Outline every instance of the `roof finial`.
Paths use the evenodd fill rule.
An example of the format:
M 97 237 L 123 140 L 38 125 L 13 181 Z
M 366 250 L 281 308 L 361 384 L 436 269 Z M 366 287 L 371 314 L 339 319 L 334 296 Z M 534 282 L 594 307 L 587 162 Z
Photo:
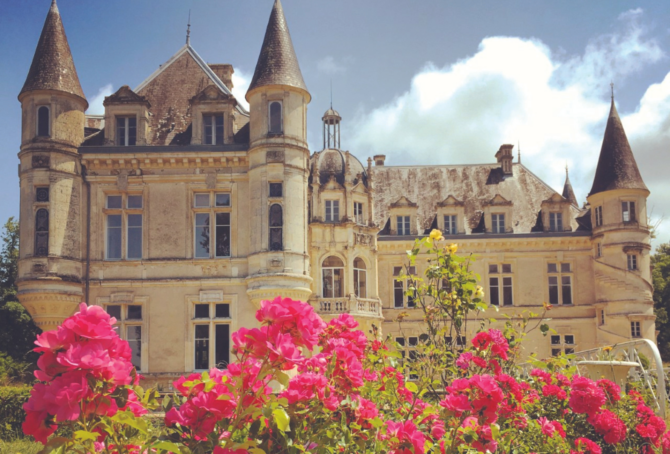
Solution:
M 565 172 L 566 170 L 566 178 L 568 178 L 568 164 L 566 160 Z
M 333 104 L 333 92 L 332 77 L 330 80 L 330 107 L 332 110 Z
M 613 103 L 614 93 L 614 83 L 612 82 L 610 83 L 611 89 L 611 99 Z
M 189 8 L 189 13 L 188 20 L 186 38 L 186 44 L 189 45 L 190 45 L 190 28 L 191 24 L 190 23 L 191 11 Z

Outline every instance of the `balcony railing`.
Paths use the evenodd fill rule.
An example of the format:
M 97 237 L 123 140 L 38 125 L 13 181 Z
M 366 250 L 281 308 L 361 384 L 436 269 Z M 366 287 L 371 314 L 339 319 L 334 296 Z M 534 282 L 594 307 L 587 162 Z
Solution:
M 364 316 L 382 318 L 381 302 L 379 299 L 361 298 L 352 295 L 348 298 L 318 298 L 313 304 L 318 313 L 324 315 L 338 315 L 343 313 L 347 313 L 353 316 Z

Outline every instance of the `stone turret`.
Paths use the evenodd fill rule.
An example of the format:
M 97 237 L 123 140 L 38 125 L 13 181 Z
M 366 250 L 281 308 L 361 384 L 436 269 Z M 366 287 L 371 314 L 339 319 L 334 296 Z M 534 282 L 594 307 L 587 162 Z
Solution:
M 26 81 L 18 97 L 22 107 L 22 137 L 20 153 L 20 248 L 18 282 L 18 298 L 31 314 L 38 326 L 45 330 L 54 329 L 66 317 L 72 314 L 79 302 L 83 300 L 85 272 L 84 266 L 85 232 L 82 220 L 85 204 L 78 147 L 84 139 L 85 113 L 88 105 L 78 78 L 57 5 L 54 0 L 49 10 Z
M 309 299 L 311 280 L 309 275 L 307 229 L 307 189 L 309 173 L 309 153 L 306 137 L 306 111 L 311 98 L 303 79 L 280 1 L 276 0 L 272 10 L 258 61 L 246 98 L 250 105 L 250 127 L 249 176 L 251 223 L 254 227 L 250 232 L 249 276 L 247 280 L 248 294 L 253 303 L 280 295 L 305 300 Z
M 578 202 L 573 189 L 571 183 L 569 179 L 568 169 L 566 165 L 566 179 L 564 185 L 564 187 L 562 192 L 562 196 L 567 200 L 574 206 L 578 206 Z
M 646 202 L 649 192 L 642 179 L 615 105 L 613 98 L 594 180 L 588 201 L 591 208 L 592 238 L 595 259 L 594 268 L 596 291 L 595 317 L 599 328 L 597 336 L 599 344 L 611 344 L 638 337 L 655 340 L 655 330 L 650 269 L 650 232 L 647 220 Z M 611 333 L 629 333 L 628 337 Z

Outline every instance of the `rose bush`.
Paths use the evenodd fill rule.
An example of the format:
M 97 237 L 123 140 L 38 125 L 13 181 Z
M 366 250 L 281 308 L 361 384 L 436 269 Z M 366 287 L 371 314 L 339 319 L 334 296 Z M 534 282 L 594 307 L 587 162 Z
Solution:
M 347 313 L 325 323 L 308 303 L 279 298 L 262 302 L 257 314 L 260 328 L 241 329 L 232 335 L 234 362 L 225 370 L 216 369 L 183 377 L 175 382 L 176 394 L 163 399 L 164 427 L 152 424 L 147 413 L 157 409 L 156 391 L 144 391 L 137 385 L 139 377 L 132 368 L 128 344 L 118 338 L 113 326 L 115 322 L 100 307 L 82 305 L 79 312 L 65 321 L 58 330 L 39 335 L 36 350 L 41 354 L 36 375 L 41 382 L 34 387 L 24 409 L 28 411 L 23 431 L 46 445 L 45 452 L 161 453 L 166 452 L 231 454 L 258 453 L 381 453 L 393 454 L 450 453 L 670 453 L 670 439 L 664 421 L 654 414 L 643 394 L 633 388 L 623 394 L 617 385 L 604 379 L 596 382 L 576 374 L 564 356 L 546 361 L 532 360 L 533 369 L 516 365 L 520 334 L 483 326 L 467 345 L 451 345 L 448 354 L 437 351 L 429 336 L 424 339 L 413 362 L 405 361 L 391 340 L 369 339 Z M 439 291 L 425 314 L 431 318 L 433 339 L 444 336 L 447 328 L 460 337 L 462 330 L 449 325 L 467 316 L 468 309 L 483 310 L 482 293 L 455 256 L 455 245 L 437 251 L 437 268 L 428 271 L 451 285 Z M 49 437 L 59 425 L 72 427 L 73 437 Z M 410 289 L 420 298 L 421 286 L 414 283 Z M 438 236 L 428 240 L 434 251 Z

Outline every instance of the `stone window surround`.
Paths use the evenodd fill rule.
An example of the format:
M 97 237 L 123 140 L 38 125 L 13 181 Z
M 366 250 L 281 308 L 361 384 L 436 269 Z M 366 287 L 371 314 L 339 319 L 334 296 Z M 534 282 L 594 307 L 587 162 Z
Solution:
M 52 114 L 51 116 L 52 109 L 50 103 L 41 103 L 35 105 L 35 136 L 39 137 L 51 137 L 52 129 Z M 40 125 L 39 114 L 40 109 L 44 107 L 48 108 L 48 118 L 47 131 L 47 135 L 41 136 L 39 134 Z
M 574 292 L 575 288 L 575 277 L 574 260 L 566 260 L 555 258 L 550 259 L 546 259 L 544 271 L 547 288 L 546 292 L 546 301 L 551 304 L 555 304 L 558 306 L 574 307 L 576 305 Z M 558 278 L 558 303 L 551 303 L 550 299 L 549 276 L 553 276 Z M 563 301 L 562 286 L 562 276 L 570 277 L 570 290 L 571 304 L 565 304 Z M 561 269 L 561 264 L 569 264 L 570 268 L 570 272 L 563 272 Z M 557 272 L 549 272 L 549 264 L 557 264 Z
M 216 260 L 229 259 L 236 256 L 237 252 L 237 248 L 236 244 L 237 238 L 237 192 L 234 184 L 227 184 L 212 189 L 198 185 L 189 188 L 188 193 L 189 210 L 191 218 L 189 225 L 191 230 L 189 234 L 193 241 L 189 242 L 191 249 L 189 253 L 193 260 Z M 215 212 L 230 212 L 230 256 L 224 256 L 216 257 L 215 247 L 212 247 L 212 232 L 216 230 Z M 195 231 L 196 213 L 204 213 L 206 212 L 210 213 L 210 257 L 195 257 Z M 210 196 L 210 207 L 195 207 L 195 194 L 201 194 L 207 192 Z M 215 193 L 226 193 L 230 194 L 230 206 L 215 207 Z
M 499 293 L 500 296 L 499 300 L 502 304 L 497 307 L 502 308 L 508 307 L 511 308 L 519 306 L 517 296 L 517 285 L 515 285 L 517 268 L 517 259 L 513 258 L 506 258 L 504 254 L 498 254 L 497 256 L 489 259 L 481 260 L 484 265 L 484 270 L 481 274 L 482 282 L 486 283 L 486 291 L 490 293 L 490 277 L 499 277 L 499 292 L 500 292 L 503 287 L 502 277 L 512 277 L 512 305 L 504 305 L 503 294 Z M 511 273 L 502 273 L 502 264 L 511 265 Z M 489 265 L 498 265 L 499 272 L 493 274 L 489 272 Z
M 105 142 L 108 145 L 117 145 L 117 141 L 116 132 L 117 130 L 116 117 L 136 117 L 136 146 L 146 145 L 149 134 L 149 110 L 145 104 L 112 104 L 105 107 Z
M 393 235 L 398 235 L 398 231 L 397 218 L 400 216 L 410 216 L 410 230 L 409 235 L 403 235 L 406 236 L 415 236 L 419 234 L 418 229 L 416 225 L 417 213 L 417 208 L 408 206 L 406 207 L 396 207 L 390 209 L 389 213 L 391 220 L 391 230 Z
M 464 203 L 456 199 L 452 196 L 448 196 L 444 201 L 439 203 L 436 211 L 438 223 L 438 228 L 447 236 L 444 216 L 456 216 L 456 224 L 457 230 L 456 234 L 463 234 L 467 233 L 464 220 L 465 220 L 465 210 Z
M 572 231 L 571 224 L 571 203 L 558 194 L 554 194 L 549 199 L 545 200 L 541 203 L 541 212 L 543 227 L 545 232 L 552 231 L 550 220 L 550 213 L 560 213 L 562 218 L 562 231 Z
M 492 214 L 503 214 L 505 217 L 505 233 L 513 233 L 513 202 L 508 201 L 498 194 L 489 201 L 483 204 L 483 208 L 485 219 L 486 233 L 493 233 Z
M 102 213 L 104 234 L 101 239 L 102 241 L 102 260 L 107 261 L 140 261 L 148 256 L 148 232 L 149 232 L 147 215 L 148 211 L 146 205 L 146 197 L 141 187 L 137 189 L 129 189 L 128 191 L 108 190 L 102 191 Z M 127 259 L 127 245 L 128 227 L 127 214 L 142 214 L 142 258 Z M 121 258 L 117 259 L 109 259 L 107 242 L 108 236 L 108 229 L 107 216 L 111 214 L 121 214 L 122 218 L 121 233 Z M 142 208 L 127 208 L 127 200 L 128 196 L 142 196 Z M 122 196 L 122 202 L 121 208 L 107 208 L 107 196 Z

